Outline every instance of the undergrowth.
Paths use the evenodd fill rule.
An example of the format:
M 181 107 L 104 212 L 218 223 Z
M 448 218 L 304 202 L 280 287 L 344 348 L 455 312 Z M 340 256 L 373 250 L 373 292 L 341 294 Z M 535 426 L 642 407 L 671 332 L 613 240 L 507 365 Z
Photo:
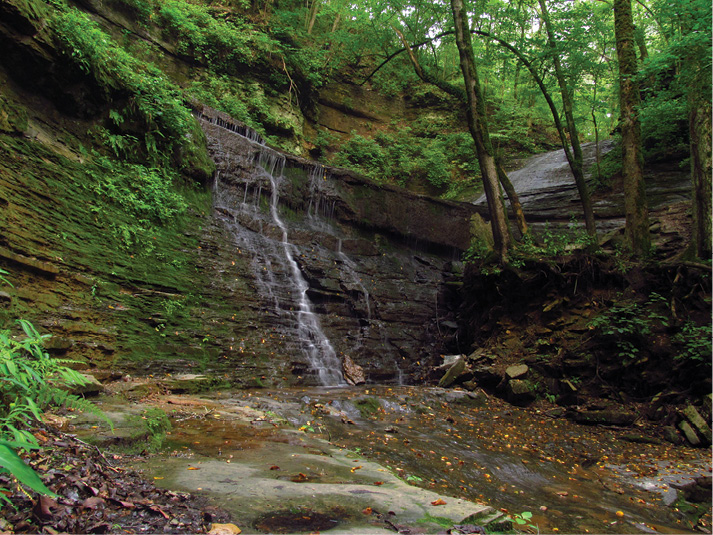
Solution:
M 441 130 L 433 130 L 424 125 L 414 125 L 414 127 L 399 127 L 393 132 L 379 132 L 372 138 L 362 136 L 353 132 L 349 139 L 340 146 L 330 163 L 355 170 L 377 182 L 386 183 L 395 183 L 401 186 L 420 183 L 429 185 L 440 193 L 448 195 L 449 189 L 457 188 L 461 180 L 473 181 L 479 170 L 472 139 L 467 132 L 449 132 Z
M 21 319 L 17 321 L 25 336 L 12 336 L 9 330 L 0 330 L 0 472 L 9 473 L 21 483 L 42 494 L 53 495 L 35 472 L 21 460 L 16 451 L 35 449 L 39 447 L 37 439 L 31 431 L 32 426 L 42 421 L 42 412 L 53 407 L 62 407 L 93 412 L 112 424 L 93 404 L 67 390 L 73 386 L 87 384 L 87 380 L 82 374 L 68 367 L 73 361 L 52 358 L 44 349 L 43 342 L 50 335 L 40 335 L 30 322 Z M 7 283 L 4 276 L 8 273 L 0 269 L 0 280 Z M 6 500 L 4 489 L 0 489 L 0 499 Z
M 60 49 L 84 72 L 92 77 L 104 91 L 106 100 L 121 107 L 112 111 L 110 119 L 115 130 L 120 132 L 124 124 L 132 123 L 132 131 L 141 133 L 143 139 L 126 137 L 121 140 L 124 146 L 111 148 L 122 150 L 124 156 L 133 155 L 144 158 L 152 165 L 163 165 L 176 164 L 178 153 L 194 150 L 189 146 L 197 141 L 197 126 L 179 88 L 166 77 L 156 66 L 133 57 L 108 36 L 87 14 L 74 7 L 68 7 L 58 3 L 55 12 L 48 22 Z

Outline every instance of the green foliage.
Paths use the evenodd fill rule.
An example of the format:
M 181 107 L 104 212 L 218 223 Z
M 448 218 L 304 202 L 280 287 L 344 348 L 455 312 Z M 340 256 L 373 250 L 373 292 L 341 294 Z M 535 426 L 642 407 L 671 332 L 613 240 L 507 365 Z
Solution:
M 106 139 L 113 151 L 128 155 L 131 151 L 145 156 L 155 165 L 168 163 L 177 160 L 176 154 L 188 149 L 188 144 L 197 142 L 194 131 L 195 124 L 189 109 L 184 104 L 180 89 L 175 85 L 155 66 L 133 57 L 108 36 L 87 14 L 75 8 L 66 7 L 57 10 L 49 20 L 49 25 L 60 48 L 84 72 L 92 77 L 103 91 L 107 100 L 121 103 L 127 94 L 129 99 L 121 110 L 113 110 L 110 118 L 117 127 L 125 121 L 135 123 L 133 129 L 143 134 L 142 140 L 128 136 L 122 138 Z
M 709 368 L 712 366 L 711 357 L 713 350 L 712 342 L 713 336 L 712 328 L 710 324 L 698 326 L 690 320 L 683 323 L 679 331 L 673 338 L 673 342 L 680 347 L 680 351 L 675 356 L 676 359 L 687 360 L 706 366 Z
M 275 45 L 267 35 L 253 30 L 252 26 L 238 16 L 232 16 L 230 21 L 217 20 L 211 13 L 208 7 L 179 0 L 168 0 L 158 4 L 157 21 L 166 35 L 176 40 L 178 52 L 193 58 L 220 72 L 235 73 L 238 68 L 254 65 L 259 59 L 267 58 L 275 49 Z
M 547 224 L 541 236 L 536 239 L 529 235 L 524 236 L 511 250 L 509 262 L 512 267 L 519 268 L 523 267 L 528 259 L 552 259 L 579 250 L 592 248 L 597 244 L 596 239 L 587 233 L 585 228 L 578 224 L 576 220 L 572 218 L 567 229 L 552 230 Z
M 353 132 L 350 138 L 340 147 L 330 163 L 353 169 L 378 182 L 390 182 L 405 186 L 422 187 L 426 185 L 436 191 L 443 193 L 456 182 L 455 178 L 472 181 L 473 175 L 478 169 L 472 138 L 465 132 L 434 131 L 429 129 L 416 129 L 419 125 L 415 127 L 398 127 L 394 133 L 378 132 L 372 139 Z
M 0 282 L 6 284 L 7 284 L 12 287 L 13 285 L 3 276 L 9 274 L 7 271 L 1 268 L 0 269 Z
M 364 174 L 377 182 L 382 182 L 386 180 L 386 170 L 388 163 L 385 149 L 374 139 L 368 138 L 352 132 L 352 134 L 346 143 L 341 146 L 339 152 L 332 162 L 336 165 L 354 169 Z
M 684 99 L 677 95 L 672 95 L 668 92 L 659 93 L 643 102 L 639 111 L 639 116 L 641 123 L 642 145 L 645 160 L 649 161 L 688 153 L 689 135 L 688 130 L 687 105 Z
M 189 88 L 189 91 L 193 97 L 216 109 L 226 112 L 232 117 L 245 123 L 255 129 L 259 129 L 257 122 L 253 117 L 246 102 L 245 92 L 240 90 L 228 76 L 222 75 L 210 76 L 193 81 Z
M 118 205 L 130 216 L 155 222 L 165 224 L 186 211 L 187 203 L 181 195 L 171 188 L 178 178 L 175 172 L 165 169 L 121 162 L 96 154 L 92 164 L 87 167 L 88 174 L 93 180 L 85 186 L 102 198 Z
M 216 74 L 193 81 L 190 86 L 189 91 L 193 97 L 219 110 L 226 112 L 232 117 L 244 123 L 258 132 L 265 138 L 269 138 L 268 132 L 288 133 L 294 131 L 294 126 L 283 118 L 276 115 L 273 110 L 273 106 L 265 94 L 265 88 L 257 84 L 247 84 L 239 83 L 229 76 Z M 279 146 L 279 140 L 270 140 L 274 146 Z
M 598 166 L 594 163 L 590 169 L 594 182 L 594 189 L 605 189 L 611 187 L 614 176 L 621 173 L 622 169 L 622 148 L 620 140 L 620 136 L 616 136 L 613 148 L 603 156 Z
M 656 293 L 652 293 L 646 303 L 631 302 L 614 305 L 596 317 L 589 323 L 589 327 L 596 330 L 600 334 L 614 341 L 619 350 L 618 355 L 625 363 L 636 359 L 641 348 L 656 329 L 668 326 L 668 319 L 657 311 L 658 307 L 665 302 L 665 298 Z
M 516 524 L 522 526 L 526 525 L 530 525 L 530 521 L 532 518 L 532 513 L 526 511 L 519 514 L 515 513 L 511 515 Z
M 117 3 L 122 4 L 127 7 L 130 12 L 135 16 L 136 20 L 145 25 L 149 23 L 152 17 L 155 8 L 153 0 L 116 0 Z
M 41 421 L 41 412 L 47 408 L 60 406 L 93 412 L 108 420 L 94 405 L 75 395 L 69 393 L 62 387 L 87 384 L 86 377 L 66 366 L 70 361 L 51 358 L 43 347 L 43 340 L 50 335 L 40 335 L 31 323 L 24 320 L 17 320 L 26 336 L 18 340 L 6 330 L 0 331 L 0 467 L 37 492 L 52 494 L 43 484 L 35 472 L 23 462 L 12 449 L 33 449 L 38 447 L 37 441 L 29 429 L 33 423 Z
M 114 236 L 124 249 L 137 252 L 150 253 L 155 248 L 155 226 L 166 225 L 185 213 L 188 205 L 184 197 L 173 189 L 178 177 L 174 171 L 160 167 L 150 167 L 118 161 L 95 153 L 93 160 L 87 163 L 85 168 L 88 179 L 82 183 L 83 187 L 95 193 L 98 199 L 117 205 L 128 217 L 126 221 L 111 222 L 109 226 Z
M 26 465 L 13 448 L 22 447 L 25 445 L 14 442 L 0 441 L 0 472 L 10 474 L 17 479 L 20 483 L 25 485 L 39 493 L 51 496 L 57 496 L 46 487 L 38 475 L 30 466 Z M 12 504 L 3 491 L 8 489 L 0 488 L 0 499 Z
M 149 435 L 148 439 L 149 447 L 149 451 L 155 452 L 160 450 L 166 438 L 166 433 L 172 429 L 172 424 L 166 412 L 159 408 L 151 408 L 143 411 L 140 417 L 141 422 L 145 428 Z
M 493 255 L 493 250 L 491 245 L 481 240 L 474 240 L 463 255 L 462 260 L 466 263 L 474 263 L 480 261 L 485 261 Z

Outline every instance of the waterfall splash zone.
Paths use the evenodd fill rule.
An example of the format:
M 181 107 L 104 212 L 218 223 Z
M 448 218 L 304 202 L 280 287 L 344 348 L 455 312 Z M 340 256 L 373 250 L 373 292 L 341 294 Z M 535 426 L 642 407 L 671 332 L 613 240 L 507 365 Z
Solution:
M 242 196 L 228 195 L 221 191 L 220 176 L 230 173 L 230 159 L 240 159 L 240 154 L 224 153 L 225 167 L 217 169 L 214 190 L 217 207 L 236 214 L 236 220 L 250 222 L 252 230 L 246 228 L 238 222 L 231 225 L 238 245 L 253 254 L 253 270 L 262 295 L 271 305 L 273 313 L 296 339 L 298 348 L 307 360 L 320 385 L 329 387 L 346 386 L 342 371 L 342 365 L 333 346 L 324 332 L 308 295 L 309 286 L 296 259 L 299 253 L 289 239 L 288 227 L 280 216 L 278 206 L 280 190 L 284 183 L 285 156 L 266 146 L 258 134 L 246 127 L 237 128 L 229 122 L 218 119 L 210 122 L 228 130 L 247 141 L 254 149 L 248 159 L 237 163 L 250 169 L 250 181 L 245 181 Z M 309 212 L 310 219 L 318 220 L 320 211 L 320 196 L 312 195 L 314 202 L 314 213 Z M 324 176 L 318 170 L 312 172 L 316 181 Z M 267 214 L 261 209 L 266 202 L 268 206 Z M 269 191 L 269 198 L 265 199 L 263 193 Z

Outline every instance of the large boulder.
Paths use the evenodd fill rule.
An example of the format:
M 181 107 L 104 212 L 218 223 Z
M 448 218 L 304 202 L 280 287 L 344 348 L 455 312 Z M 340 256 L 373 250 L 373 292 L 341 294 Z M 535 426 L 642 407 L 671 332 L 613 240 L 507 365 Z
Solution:
M 636 419 L 636 415 L 627 411 L 615 409 L 602 409 L 598 410 L 572 410 L 568 411 L 567 416 L 571 419 L 580 424 L 595 425 L 606 425 L 627 427 L 632 425 Z
M 509 380 L 519 379 L 523 379 L 527 374 L 530 368 L 525 364 L 521 364 L 508 367 L 505 372 L 506 376 Z
M 711 443 L 711 428 L 693 405 L 688 405 L 682 412 L 685 419 L 689 422 L 691 427 L 700 438 L 702 440 L 698 441 L 707 445 Z M 688 433 L 684 432 L 688 438 Z
M 536 396 L 530 384 L 526 381 L 519 379 L 514 379 L 509 381 L 505 387 L 506 396 L 508 401 L 513 404 L 523 406 L 528 404 L 535 400 Z

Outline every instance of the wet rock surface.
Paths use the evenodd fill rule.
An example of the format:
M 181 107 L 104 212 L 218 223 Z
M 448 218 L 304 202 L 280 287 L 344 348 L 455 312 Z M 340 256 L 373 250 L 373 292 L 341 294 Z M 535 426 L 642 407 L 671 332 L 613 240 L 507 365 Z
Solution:
M 534 156 L 524 162 L 521 168 L 507 173 L 520 198 L 526 217 L 537 233 L 548 228 L 567 226 L 572 218 L 582 220 L 581 201 L 563 150 L 558 150 Z M 644 170 L 648 208 L 655 213 L 667 210 L 668 206 L 690 200 L 691 192 L 690 173 L 680 168 L 676 162 L 649 166 Z M 605 234 L 624 226 L 624 198 L 620 185 L 614 184 L 609 191 L 598 193 L 593 196 L 593 208 L 599 232 Z M 596 147 L 593 142 L 582 145 L 585 171 L 592 168 L 596 160 Z M 474 204 L 481 215 L 487 217 L 487 205 L 482 195 Z M 613 143 L 608 140 L 600 143 L 600 153 L 605 154 L 613 148 Z M 591 180 L 591 172 L 586 179 Z
M 652 530 L 665 533 L 691 533 L 710 529 L 710 503 L 695 505 L 710 489 L 710 459 L 705 451 L 670 444 L 626 440 L 633 431 L 607 426 L 582 426 L 560 416 L 551 417 L 541 401 L 523 410 L 479 391 L 402 387 L 363 387 L 339 389 L 311 389 L 218 392 L 201 398 L 193 396 L 165 396 L 146 399 L 143 405 L 163 408 L 174 423 L 164 454 L 135 460 L 135 466 L 156 483 L 176 491 L 196 493 L 229 512 L 229 520 L 247 533 L 294 532 L 295 528 L 333 525 L 330 533 L 368 533 L 402 529 L 423 533 L 442 533 L 444 517 L 453 525 L 480 524 L 464 520 L 472 513 L 504 510 L 512 513 L 533 512 L 531 523 L 547 533 L 628 533 Z M 104 408 L 120 413 L 123 402 L 106 398 Z M 75 433 L 91 433 L 92 420 L 76 424 Z
M 460 270 L 459 256 L 469 243 L 469 219 L 474 209 L 468 204 L 434 200 L 391 187 L 379 186 L 344 170 L 330 169 L 270 149 L 237 132 L 241 129 L 227 116 L 205 107 L 199 113 L 217 169 L 214 191 L 217 216 L 233 236 L 236 248 L 250 259 L 253 285 L 262 304 L 253 319 L 264 330 L 272 330 L 279 339 L 271 341 L 276 355 L 293 355 L 285 370 L 300 384 L 320 384 L 313 358 L 304 356 L 311 346 L 330 345 L 336 354 L 337 367 L 345 354 L 363 368 L 366 382 L 397 383 L 420 376 L 423 364 L 438 357 L 445 338 L 453 333 L 455 309 L 446 284 L 449 274 Z M 310 319 L 321 332 L 304 332 L 303 325 Z

